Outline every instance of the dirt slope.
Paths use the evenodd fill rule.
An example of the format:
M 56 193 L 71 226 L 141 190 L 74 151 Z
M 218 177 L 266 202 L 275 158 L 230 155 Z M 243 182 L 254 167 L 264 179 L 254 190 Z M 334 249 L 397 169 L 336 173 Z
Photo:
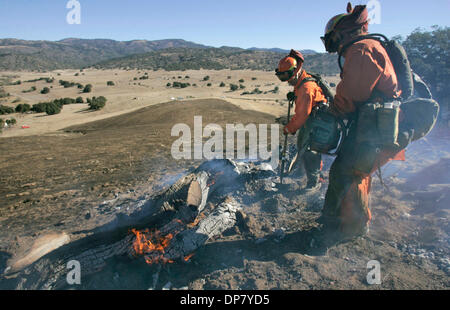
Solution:
M 298 194 L 305 183 L 304 178 L 290 177 L 285 191 L 263 196 L 259 195 L 262 184 L 256 183 L 240 190 L 240 201 L 249 219 L 245 226 L 232 229 L 196 252 L 189 262 L 164 265 L 158 273 L 158 266 L 146 264 L 143 259 L 130 260 L 114 258 L 101 273 L 83 278 L 80 289 L 147 289 L 153 286 L 155 275 L 159 275 L 155 288 L 160 289 L 168 284 L 175 289 L 447 289 L 450 285 L 449 215 L 450 180 L 448 174 L 450 159 L 448 133 L 435 130 L 430 136 L 411 145 L 407 151 L 407 161 L 403 163 L 392 163 L 383 168 L 386 190 L 375 177 L 373 184 L 372 209 L 374 218 L 370 236 L 327 248 L 317 248 L 310 238 L 323 203 L 326 184 L 320 192 L 307 196 Z M 0 151 L 4 160 L 0 169 L 1 225 L 0 269 L 5 268 L 7 259 L 24 253 L 38 237 L 45 234 L 67 232 L 75 239 L 90 234 L 94 228 L 113 220 L 120 211 L 120 202 L 127 201 L 129 206 L 172 182 L 200 163 L 175 161 L 170 156 L 170 130 L 172 124 L 182 122 L 192 125 L 193 115 L 204 115 L 204 123 L 273 123 L 273 116 L 252 111 L 246 111 L 220 100 L 202 100 L 197 102 L 167 103 L 146 108 L 140 111 L 71 128 L 55 135 L 9 138 L 1 140 Z M 367 285 L 367 262 L 377 260 L 381 265 L 381 285 Z M 0 288 L 18 287 L 19 279 L 0 279 Z M 327 156 L 325 168 L 329 167 L 332 159 Z
M 144 194 L 136 189 L 143 187 L 144 192 L 151 192 L 171 182 L 178 174 L 191 168 L 196 162 L 176 161 L 171 157 L 171 144 L 177 137 L 171 137 L 171 130 L 174 124 L 184 123 L 193 128 L 194 116 L 203 116 L 203 125 L 215 123 L 224 127 L 226 123 L 259 123 L 270 124 L 274 122 L 274 116 L 258 112 L 245 110 L 221 100 L 199 100 L 197 101 L 164 103 L 119 116 L 68 128 L 66 130 L 44 135 L 6 138 L 1 138 L 0 151 L 2 160 L 0 166 L 0 220 L 2 224 L 0 247 L 8 246 L 17 235 L 18 238 L 56 229 L 70 231 L 87 229 L 109 219 L 108 215 L 118 211 L 113 207 L 109 208 L 98 206 L 104 201 L 113 200 L 120 195 L 133 197 Z

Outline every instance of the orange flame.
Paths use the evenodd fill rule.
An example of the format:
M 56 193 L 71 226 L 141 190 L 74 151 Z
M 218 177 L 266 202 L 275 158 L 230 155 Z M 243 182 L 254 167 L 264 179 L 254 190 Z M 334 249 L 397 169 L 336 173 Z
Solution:
M 205 213 L 200 213 L 192 223 L 185 224 L 179 219 L 175 219 L 176 222 L 182 225 L 166 235 L 162 235 L 160 231 L 156 230 L 151 232 L 147 229 L 139 231 L 133 228 L 131 231 L 135 236 L 132 246 L 134 250 L 135 255 L 143 255 L 147 264 L 162 263 L 174 263 L 174 261 L 165 257 L 166 250 L 172 240 L 182 229 L 195 227 L 205 217 Z M 195 254 L 193 253 L 182 258 L 187 261 Z
M 205 214 L 204 213 L 200 213 L 194 221 L 194 222 L 187 224 L 187 228 L 192 228 L 198 225 L 198 224 L 205 216 Z
M 158 231 L 151 233 L 148 229 L 141 231 L 134 229 L 131 231 L 135 234 L 136 238 L 133 244 L 133 249 L 137 255 L 145 255 L 145 260 L 149 264 L 161 262 L 166 263 L 173 263 L 173 260 L 168 259 L 164 257 L 165 250 L 169 245 L 174 236 L 171 232 L 165 236 L 161 236 Z M 152 254 L 150 255 L 146 255 L 147 254 Z
M 187 261 L 185 262 L 190 261 L 188 260 L 194 256 L 194 253 L 192 253 L 184 257 L 184 261 Z

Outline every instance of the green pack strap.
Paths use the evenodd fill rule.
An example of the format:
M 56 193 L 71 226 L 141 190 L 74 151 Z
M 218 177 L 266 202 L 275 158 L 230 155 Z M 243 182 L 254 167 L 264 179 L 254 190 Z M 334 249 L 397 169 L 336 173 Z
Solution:
M 308 82 L 313 82 L 317 83 L 317 80 L 315 78 L 311 77 L 306 77 L 308 78 L 305 78 L 302 80 L 297 88 L 299 89 L 301 86 Z
M 368 39 L 372 39 L 380 42 L 384 47 L 384 43 L 390 40 L 383 34 L 373 33 L 375 34 L 371 34 L 360 36 L 357 38 L 344 45 L 339 54 L 338 63 L 342 75 L 343 69 L 342 60 L 342 56 L 349 47 L 354 44 L 360 41 Z M 384 39 L 384 42 L 382 41 L 381 42 L 381 38 Z

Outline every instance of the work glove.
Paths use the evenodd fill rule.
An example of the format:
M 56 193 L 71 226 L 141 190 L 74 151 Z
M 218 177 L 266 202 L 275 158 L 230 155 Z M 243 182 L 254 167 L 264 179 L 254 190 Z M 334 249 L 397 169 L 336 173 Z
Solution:
M 295 92 L 289 92 L 287 95 L 287 99 L 289 102 L 297 100 L 296 99 Z
M 289 131 L 288 126 L 286 125 L 283 130 L 283 134 L 286 135 L 292 134 L 291 133 Z M 293 134 L 292 135 L 296 134 L 295 133 Z
M 275 119 L 275 122 L 279 124 L 284 126 L 288 124 L 288 121 L 287 116 L 282 116 L 280 117 Z

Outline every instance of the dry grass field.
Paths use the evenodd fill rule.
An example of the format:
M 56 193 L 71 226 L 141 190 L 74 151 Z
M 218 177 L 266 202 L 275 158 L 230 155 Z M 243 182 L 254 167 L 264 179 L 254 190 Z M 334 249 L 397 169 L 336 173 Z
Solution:
M 242 70 L 222 70 L 218 71 L 202 70 L 175 71 L 97 70 L 86 69 L 81 72 L 77 70 L 61 70 L 43 73 L 19 72 L 3 72 L 2 76 L 13 76 L 12 81 L 22 80 L 21 85 L 5 86 L 5 92 L 10 93 L 11 97 L 3 100 L 0 104 L 13 107 L 20 103 L 27 103 L 31 105 L 40 102 L 66 97 L 75 98 L 79 96 L 85 98 L 95 96 L 105 96 L 109 101 L 103 110 L 92 113 L 86 112 L 87 104 L 66 105 L 60 114 L 51 116 L 43 114 L 20 114 L 10 115 L 17 119 L 18 123 L 15 127 L 4 131 L 0 137 L 27 136 L 52 132 L 59 130 L 72 125 L 76 125 L 126 113 L 151 105 L 174 100 L 187 100 L 212 98 L 223 99 L 244 109 L 248 109 L 279 116 L 286 113 L 286 105 L 279 104 L 286 99 L 286 93 L 292 89 L 285 83 L 280 83 L 272 72 Z M 76 87 L 65 88 L 58 83 L 59 80 L 93 85 L 93 92 L 85 94 Z M 190 87 L 182 88 L 166 87 L 167 83 L 174 82 L 191 83 Z M 23 81 L 35 80 L 42 77 L 50 77 L 56 80 L 52 83 L 41 81 L 28 83 Z M 252 92 L 255 88 L 259 88 L 263 93 L 240 96 L 245 91 Z M 244 85 L 245 89 L 230 91 L 230 84 Z M 39 94 L 44 87 L 52 87 L 49 94 Z M 37 87 L 35 92 L 22 93 L 33 86 Z M 280 88 L 278 93 L 264 93 L 273 90 L 276 86 Z M 146 72 L 149 79 L 139 80 Z M 115 86 L 107 86 L 107 81 L 113 81 Z M 337 77 L 331 77 L 330 81 L 336 82 Z M 22 129 L 22 124 L 31 128 Z M 203 81 L 206 76 L 210 77 L 208 81 Z M 223 81 L 226 87 L 219 87 Z
M 198 165 L 200 161 L 174 160 L 169 150 L 175 138 L 169 133 L 175 123 L 185 123 L 192 127 L 194 115 L 203 115 L 203 124 L 271 124 L 287 111 L 286 94 L 291 88 L 280 83 L 271 72 L 247 71 L 186 71 L 180 72 L 107 70 L 103 71 L 86 69 L 48 72 L 1 72 L 0 76 L 9 77 L 12 82 L 21 80 L 22 84 L 2 86 L 9 97 L 0 99 L 2 104 L 13 107 L 20 103 L 33 104 L 58 98 L 104 96 L 109 100 L 101 111 L 89 111 L 87 104 L 66 104 L 60 114 L 48 116 L 44 113 L 10 114 L 1 118 L 15 117 L 18 123 L 0 133 L 0 288 L 23 288 L 25 284 L 20 277 L 3 277 L 1 273 L 13 261 L 24 261 L 32 249 L 44 250 L 62 242 L 80 240 L 95 233 L 97 228 L 120 219 L 121 215 L 131 212 L 135 203 L 170 185 Z M 156 289 L 171 281 L 174 288 L 205 289 L 448 289 L 450 269 L 448 240 L 449 232 L 449 158 L 448 137 L 436 130 L 430 136 L 412 145 L 407 152 L 408 162 L 389 165 L 383 171 L 389 192 L 374 178 L 372 205 L 374 224 L 369 237 L 352 242 L 334 246 L 325 253 L 312 254 L 304 236 L 305 230 L 311 228 L 320 212 L 327 185 L 310 201 L 298 194 L 305 181 L 296 177 L 288 178 L 290 191 L 262 198 L 244 206 L 250 221 L 248 234 L 230 231 L 198 250 L 189 264 L 177 263 L 163 268 Z M 131 263 L 120 260 L 109 263 L 102 272 L 83 279 L 82 289 L 145 289 L 150 288 L 155 267 L 148 267 L 142 259 Z M 382 285 L 367 285 L 367 262 L 374 258 L 382 263 Z M 85 94 L 75 87 L 63 88 L 57 80 L 93 85 L 93 91 Z M 192 84 L 180 90 L 165 85 L 175 81 Z M 42 77 L 55 77 L 55 82 L 24 82 Z M 244 85 L 245 89 L 230 91 L 230 83 Z M 240 96 L 243 91 L 251 92 L 258 87 L 263 93 Z M 40 94 L 40 89 L 51 86 L 49 94 Z M 325 169 L 329 168 L 332 157 L 325 157 Z M 258 195 L 245 188 L 242 195 Z M 326 77 L 330 82 L 337 83 L 338 77 Z M 37 87 L 35 92 L 23 92 L 33 86 Z M 279 93 L 268 92 L 279 86 Z M 107 81 L 113 81 L 115 86 L 107 86 Z

